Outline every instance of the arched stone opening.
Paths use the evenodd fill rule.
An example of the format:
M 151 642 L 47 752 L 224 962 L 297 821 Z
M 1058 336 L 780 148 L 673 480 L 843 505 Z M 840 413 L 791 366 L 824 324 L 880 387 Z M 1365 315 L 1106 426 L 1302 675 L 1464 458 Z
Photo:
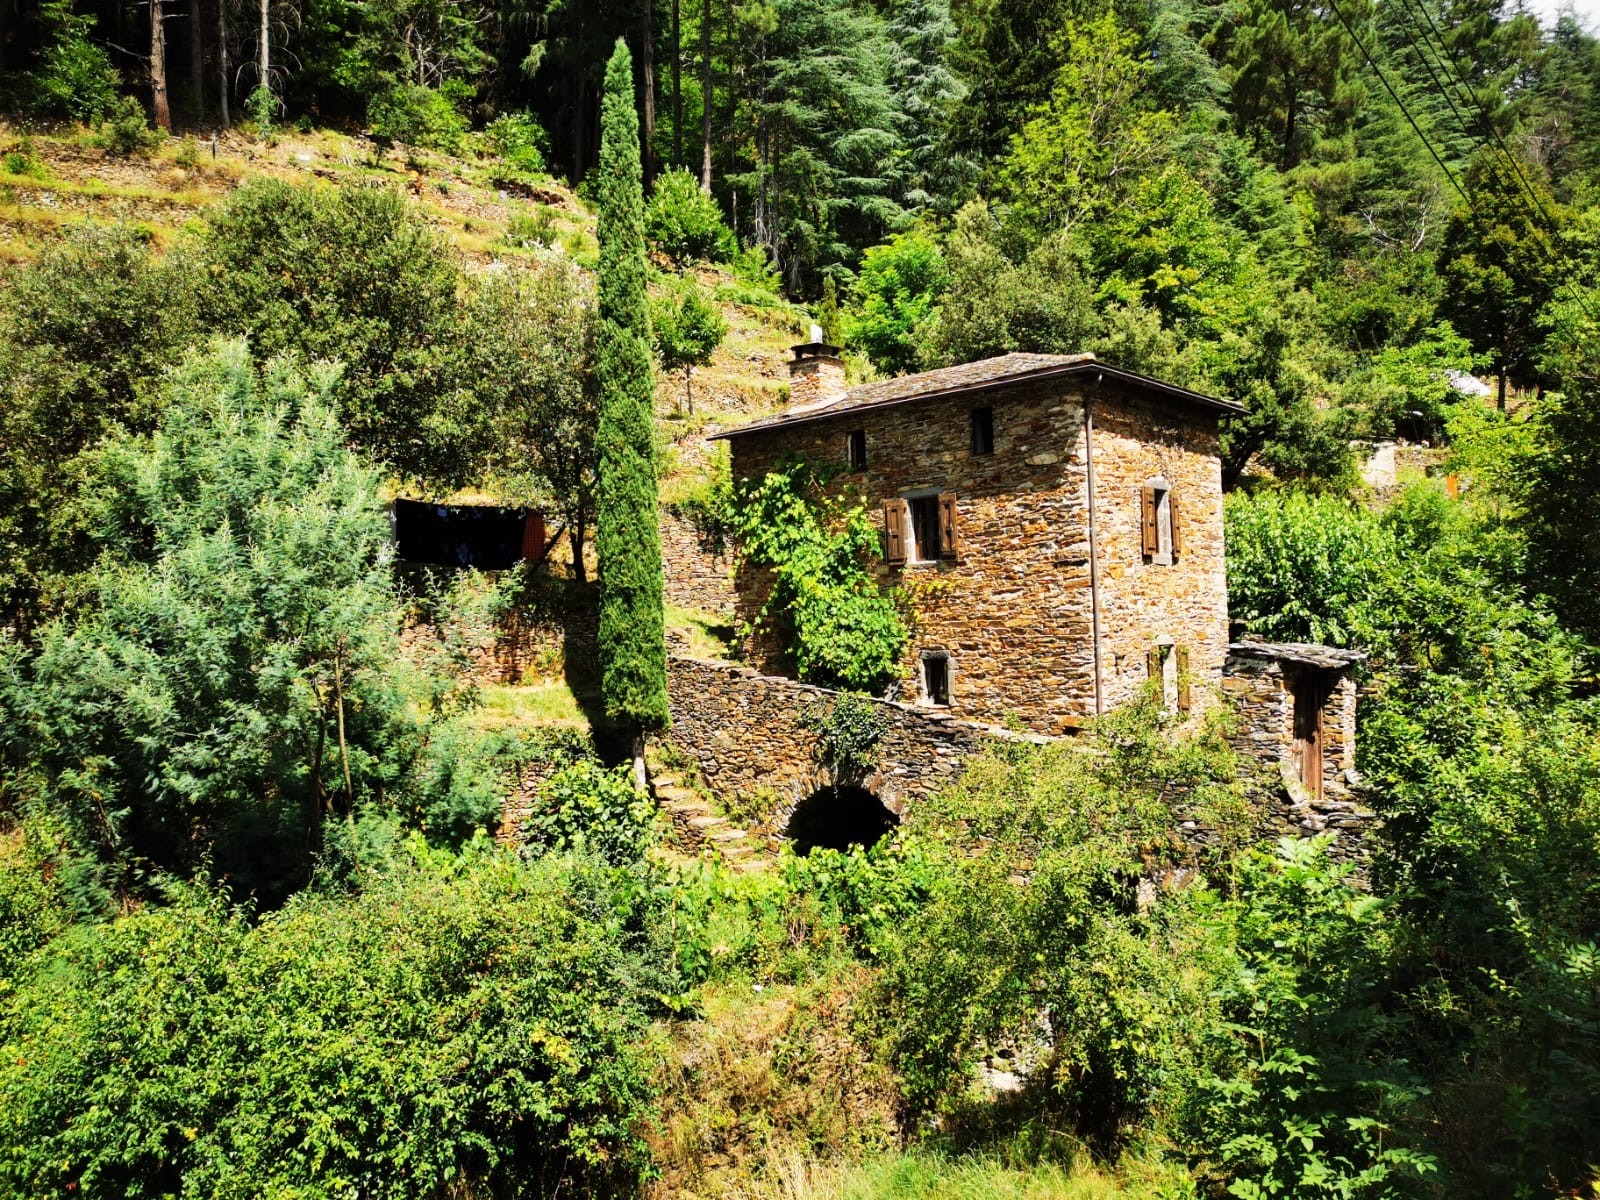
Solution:
M 827 785 L 817 789 L 796 806 L 784 830 L 784 835 L 792 841 L 797 852 L 803 855 L 818 847 L 843 850 L 853 845 L 872 846 L 899 825 L 899 818 L 883 804 L 879 798 L 866 788 L 853 785 Z

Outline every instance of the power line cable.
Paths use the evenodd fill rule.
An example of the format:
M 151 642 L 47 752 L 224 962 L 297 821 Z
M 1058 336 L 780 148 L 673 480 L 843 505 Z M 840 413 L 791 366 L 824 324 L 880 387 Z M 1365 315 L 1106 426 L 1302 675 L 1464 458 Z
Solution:
M 1534 235 L 1533 242 L 1548 266 L 1560 273 L 1567 261 L 1550 240 L 1556 221 L 1523 171 L 1519 160 L 1501 134 L 1487 108 L 1465 75 L 1459 56 L 1451 55 L 1448 43 L 1428 9 L 1425 0 L 1400 0 L 1406 15 L 1430 54 L 1437 48 L 1442 70 L 1444 59 L 1449 58 L 1460 90 L 1477 109 L 1482 120 L 1482 126 L 1495 141 L 1506 163 L 1516 177 L 1544 225 L 1532 219 L 1528 223 Z M 1483 138 L 1475 136 L 1467 120 L 1433 72 L 1424 55 L 1424 63 L 1468 139 L 1483 143 Z M 1600 321 L 1574 280 L 1562 280 L 1571 290 L 1571 295 L 1591 319 Z M 1419 9 L 1435 40 L 1430 42 L 1426 31 L 1422 30 L 1414 15 Z

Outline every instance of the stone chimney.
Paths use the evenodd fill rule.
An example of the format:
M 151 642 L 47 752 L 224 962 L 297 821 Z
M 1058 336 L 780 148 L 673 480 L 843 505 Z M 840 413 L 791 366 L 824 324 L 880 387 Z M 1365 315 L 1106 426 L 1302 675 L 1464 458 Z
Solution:
M 818 407 L 839 400 L 846 392 L 845 371 L 840 348 L 823 342 L 821 328 L 812 324 L 810 342 L 792 346 L 793 358 L 790 363 L 790 411 L 799 411 Z

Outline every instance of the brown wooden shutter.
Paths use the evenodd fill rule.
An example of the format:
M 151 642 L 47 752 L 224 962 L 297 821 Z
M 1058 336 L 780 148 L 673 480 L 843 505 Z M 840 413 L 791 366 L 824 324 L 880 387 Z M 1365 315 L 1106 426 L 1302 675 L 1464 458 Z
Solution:
M 1181 528 L 1176 490 L 1169 491 L 1168 498 L 1172 557 L 1175 561 L 1181 553 Z
M 1141 488 L 1142 508 L 1142 553 L 1147 558 L 1153 558 L 1159 551 L 1159 543 L 1157 525 L 1157 489 L 1152 486 L 1145 486 Z
M 884 508 L 886 536 L 886 559 L 892 565 L 903 564 L 906 560 L 906 508 L 904 502 L 898 499 L 892 499 L 885 502 Z
M 1179 712 L 1189 712 L 1191 705 L 1191 698 L 1189 674 L 1189 649 L 1185 646 L 1176 647 L 1178 683 L 1177 706 Z
M 953 494 L 941 494 L 938 499 L 939 525 L 939 557 L 943 559 L 956 559 L 958 551 L 957 497 Z
M 1150 679 L 1159 681 L 1162 677 L 1160 648 L 1156 647 L 1147 651 L 1147 674 Z

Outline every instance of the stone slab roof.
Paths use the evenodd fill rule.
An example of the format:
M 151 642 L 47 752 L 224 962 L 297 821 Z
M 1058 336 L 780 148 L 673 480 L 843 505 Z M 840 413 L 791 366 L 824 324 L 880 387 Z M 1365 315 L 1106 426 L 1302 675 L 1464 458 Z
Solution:
M 1270 643 L 1248 641 L 1228 644 L 1228 654 L 1284 662 L 1336 671 L 1346 670 L 1366 660 L 1369 656 L 1365 651 L 1305 643 Z
M 1198 393 L 1101 362 L 1092 354 L 1056 355 L 1012 353 L 1001 356 L 858 386 L 834 401 L 711 435 L 715 438 L 729 439 L 749 433 L 780 429 L 827 419 L 847 413 L 984 390 L 1037 379 L 1094 374 L 1226 415 L 1245 412 L 1242 405 Z

